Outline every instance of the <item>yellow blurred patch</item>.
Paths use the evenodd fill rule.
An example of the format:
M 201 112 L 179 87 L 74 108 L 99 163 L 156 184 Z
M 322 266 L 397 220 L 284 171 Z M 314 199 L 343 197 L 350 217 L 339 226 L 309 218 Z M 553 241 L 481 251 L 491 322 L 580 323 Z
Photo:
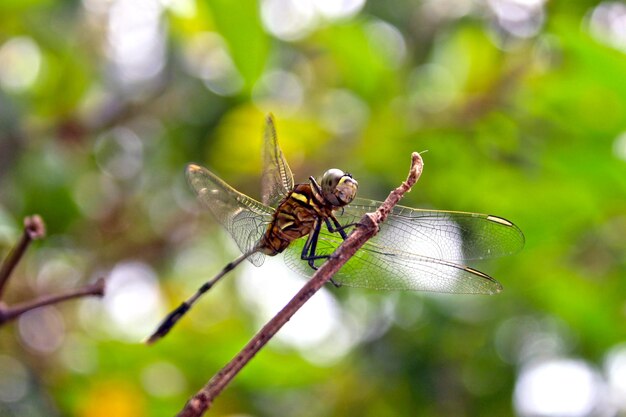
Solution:
M 79 409 L 78 416 L 83 417 L 141 417 L 146 415 L 142 391 L 135 386 L 126 381 L 118 380 L 101 381 L 93 386 L 87 394 L 83 404 Z

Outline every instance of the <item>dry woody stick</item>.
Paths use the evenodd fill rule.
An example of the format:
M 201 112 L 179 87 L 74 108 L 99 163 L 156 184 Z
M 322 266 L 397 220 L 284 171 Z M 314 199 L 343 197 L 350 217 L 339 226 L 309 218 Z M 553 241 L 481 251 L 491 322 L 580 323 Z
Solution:
M 25 253 L 30 244 L 33 240 L 42 239 L 45 235 L 45 225 L 42 218 L 36 214 L 25 218 L 24 223 L 24 230 L 20 239 L 16 245 L 9 253 L 6 259 L 0 266 L 0 326 L 18 317 L 28 311 L 44 306 L 53 304 L 72 299 L 88 296 L 94 296 L 103 297 L 105 289 L 105 282 L 103 278 L 99 278 L 96 282 L 77 289 L 54 295 L 48 295 L 12 306 L 7 306 L 1 301 L 4 291 L 13 271 Z
M 264 326 L 236 356 L 225 366 L 199 391 L 190 399 L 179 413 L 177 417 L 199 417 L 210 408 L 214 399 L 234 378 L 239 372 L 298 310 L 325 284 L 329 281 L 336 272 L 372 237 L 378 232 L 379 224 L 384 221 L 393 208 L 418 180 L 423 170 L 423 161 L 419 153 L 413 152 L 411 166 L 407 180 L 389 194 L 387 198 L 376 212 L 365 214 L 355 229 L 284 308 Z

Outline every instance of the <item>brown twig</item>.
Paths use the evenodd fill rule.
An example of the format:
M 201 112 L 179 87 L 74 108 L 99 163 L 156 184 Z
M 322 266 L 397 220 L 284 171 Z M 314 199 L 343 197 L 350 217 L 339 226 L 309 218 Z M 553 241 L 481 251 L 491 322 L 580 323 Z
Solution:
M 24 218 L 24 230 L 20 239 L 16 246 L 11 251 L 0 267 L 0 301 L 2 298 L 3 292 L 9 277 L 24 254 L 30 243 L 34 240 L 42 238 L 45 236 L 45 225 L 42 219 L 38 214 Z
M 26 312 L 36 308 L 57 303 L 76 298 L 87 296 L 103 296 L 105 288 L 105 280 L 101 277 L 95 282 L 80 288 L 56 295 L 47 295 L 37 299 L 21 303 L 11 307 L 7 306 L 1 302 L 3 291 L 14 269 L 23 256 L 29 245 L 34 240 L 45 237 L 45 225 L 42 218 L 37 215 L 24 218 L 24 231 L 19 241 L 9 254 L 0 267 L 0 326 L 18 317 Z
M 391 193 L 376 212 L 365 214 L 355 229 L 303 287 L 281 311 L 267 323 L 233 359 L 223 368 L 199 391 L 190 399 L 179 413 L 177 417 L 199 417 L 210 407 L 214 399 L 230 382 L 237 374 L 292 316 L 348 261 L 365 242 L 376 234 L 380 223 L 384 221 L 389 213 L 402 197 L 416 183 L 420 176 L 423 168 L 423 161 L 420 155 L 415 152 L 412 156 L 411 168 L 407 180 Z
M 55 295 L 47 295 L 34 300 L 21 303 L 11 307 L 5 307 L 0 304 L 0 326 L 5 323 L 18 317 L 25 312 L 44 306 L 54 304 L 68 300 L 88 296 L 96 296 L 101 297 L 104 295 L 105 287 L 105 281 L 103 278 L 99 278 L 96 282 L 77 289 L 68 291 L 68 292 Z

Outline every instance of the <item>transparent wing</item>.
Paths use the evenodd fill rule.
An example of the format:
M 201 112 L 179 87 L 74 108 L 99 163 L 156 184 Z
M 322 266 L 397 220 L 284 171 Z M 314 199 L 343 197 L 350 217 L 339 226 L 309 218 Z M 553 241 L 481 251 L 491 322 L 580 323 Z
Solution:
M 347 262 L 333 278 L 336 283 L 347 286 L 386 290 L 408 290 L 450 293 L 479 294 L 493 294 L 501 291 L 502 287 L 496 280 L 479 271 L 447 261 L 399 251 L 393 251 L 368 242 Z M 300 259 L 300 253 L 304 244 L 305 239 L 299 239 L 285 253 L 285 262 L 293 270 L 307 276 L 312 275 L 315 271 L 310 268 L 308 264 Z M 318 254 L 329 254 L 333 252 L 340 242 L 336 236 L 325 233 L 318 241 Z M 320 260 L 315 262 L 319 266 L 325 260 Z
M 272 218 L 273 210 L 259 202 L 237 191 L 207 169 L 195 164 L 189 164 L 186 169 L 187 180 L 205 207 L 211 212 L 214 217 L 232 236 L 242 253 L 247 253 L 252 250 L 265 232 L 268 224 Z M 259 252 L 247 258 L 256 266 L 261 266 L 264 260 L 264 255 Z
M 279 145 L 272 114 L 266 115 L 266 122 L 264 136 L 264 166 L 262 180 L 262 203 L 271 207 L 276 207 L 281 200 L 294 188 L 294 181 L 292 173 Z
M 473 213 L 421 210 L 397 206 L 381 226 L 379 233 L 367 242 L 333 279 L 337 282 L 349 286 L 383 289 L 395 289 L 458 293 L 495 293 L 501 290 L 500 284 L 488 275 L 456 262 L 465 260 L 482 259 L 515 253 L 523 247 L 524 237 L 519 228 L 507 220 L 494 216 Z M 381 203 L 373 200 L 355 199 L 354 203 L 336 215 L 341 224 L 356 223 L 365 212 L 375 211 Z M 304 241 L 297 241 L 289 248 L 285 255 L 286 263 L 293 269 L 308 276 L 314 272 L 300 257 Z M 317 247 L 317 255 L 331 254 L 341 242 L 340 237 L 323 229 Z M 315 264 L 321 265 L 322 259 Z
M 473 260 L 500 257 L 518 252 L 524 245 L 524 235 L 518 227 L 508 220 L 495 216 L 484 214 L 465 212 L 422 210 L 397 205 L 381 227 L 380 232 L 370 241 L 380 246 L 438 259 L 450 261 Z M 382 202 L 358 198 L 342 212 L 336 214 L 341 224 L 350 224 L 358 221 L 364 213 L 375 211 Z

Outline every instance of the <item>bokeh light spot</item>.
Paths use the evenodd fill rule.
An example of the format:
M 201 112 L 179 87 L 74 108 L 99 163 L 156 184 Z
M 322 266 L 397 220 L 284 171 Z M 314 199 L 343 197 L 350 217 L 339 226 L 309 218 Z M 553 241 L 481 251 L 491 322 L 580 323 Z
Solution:
M 369 114 L 369 109 L 364 101 L 348 90 L 330 90 L 323 98 L 320 105 L 321 117 L 324 126 L 336 135 L 343 135 L 357 132 L 367 121 Z
M 96 161 L 101 170 L 115 179 L 124 180 L 130 179 L 138 174 L 143 165 L 143 146 L 141 141 L 137 135 L 130 129 L 123 127 L 118 127 L 113 130 L 102 134 L 98 139 L 95 145 L 94 150 Z
M 133 86 L 150 80 L 160 73 L 165 63 L 165 48 L 164 31 L 161 24 L 162 5 L 156 0 L 114 0 L 109 10 L 108 33 L 108 54 L 113 63 L 114 74 L 119 82 L 124 86 Z
M 302 83 L 299 78 L 293 73 L 281 70 L 273 70 L 264 74 L 254 87 L 253 98 L 256 104 L 263 109 L 268 111 L 274 109 L 274 111 L 279 111 L 283 115 L 293 114 L 302 104 L 304 97 L 304 89 Z
M 337 19 L 346 18 L 354 15 L 362 9 L 365 3 L 365 0 L 318 0 L 313 2 L 314 5 L 319 14 L 329 19 Z
M 212 32 L 205 32 L 194 35 L 185 46 L 183 53 L 185 66 L 189 73 L 198 78 L 202 79 L 207 88 L 216 94 L 226 96 L 233 95 L 239 92 L 244 85 L 244 81 L 237 70 L 232 60 L 225 42 L 219 34 Z
M 598 40 L 615 48 L 626 52 L 626 5 L 622 2 L 603 2 L 595 7 L 588 18 L 588 26 L 591 34 Z
M 409 98 L 411 105 L 419 110 L 429 113 L 434 113 L 442 111 L 449 107 L 458 94 L 458 84 L 451 72 L 446 68 L 442 66 L 434 64 L 426 64 L 415 69 L 409 79 Z
M 5 355 L 0 355 L 0 401 L 7 403 L 15 402 L 21 400 L 27 393 L 29 388 L 28 375 L 27 369 L 17 360 L 12 357 Z
M 610 398 L 613 404 L 622 411 L 626 411 L 626 342 L 611 349 L 607 354 L 605 358 L 604 368 L 607 376 L 609 387 Z
M 289 41 L 301 39 L 310 33 L 322 22 L 348 18 L 358 13 L 364 6 L 366 0 L 262 0 L 261 13 L 263 24 L 268 32 L 281 39 Z
M 161 0 L 161 4 L 170 11 L 176 15 L 185 18 L 191 18 L 196 15 L 197 11 L 195 0 Z
M 323 288 L 312 297 L 276 335 L 275 340 L 299 350 L 306 359 L 314 363 L 325 364 L 335 361 L 347 353 L 353 343 L 343 325 L 341 309 L 338 304 L 328 290 Z M 261 270 L 245 263 L 241 268 L 241 273 L 237 280 L 237 288 L 246 305 L 253 311 L 258 325 L 263 325 L 281 309 L 299 290 L 304 284 L 303 280 L 288 270 L 280 259 L 267 257 Z
M 400 31 L 394 26 L 386 22 L 378 20 L 368 24 L 366 29 L 369 40 L 369 42 L 375 46 L 377 51 L 378 51 L 386 57 L 385 61 L 392 67 L 397 67 L 403 62 L 406 56 L 406 43 Z
M 63 364 L 69 369 L 74 372 L 84 374 L 88 374 L 96 370 L 98 365 L 97 352 L 93 341 L 79 333 L 78 333 L 68 335 L 60 350 L 60 357 Z
M 20 316 L 18 320 L 18 324 L 20 339 L 23 345 L 33 351 L 42 354 L 47 354 L 56 351 L 61 345 L 64 339 L 65 333 L 65 325 L 62 316 L 54 306 L 48 306 L 32 310 Z
M 158 319 L 163 315 L 164 310 L 157 278 L 153 270 L 146 264 L 139 262 L 126 262 L 116 265 L 111 272 L 107 281 L 107 292 L 103 301 L 105 310 L 109 319 L 108 329 L 116 336 L 122 339 L 135 341 L 145 338 L 154 328 Z
M 109 215 L 113 209 L 119 202 L 121 195 L 114 178 L 108 175 L 104 175 L 94 172 L 88 172 L 81 176 L 75 184 L 73 192 L 74 200 L 82 213 L 87 217 L 93 219 L 102 219 Z
M 38 292 L 43 294 L 61 290 L 68 290 L 77 286 L 83 273 L 77 264 L 70 259 L 64 257 L 60 251 L 46 251 L 41 258 L 44 259 L 40 267 L 36 277 L 36 285 Z
M 517 381 L 514 394 L 514 404 L 520 416 L 528 416 L 581 417 L 590 415 L 597 406 L 601 396 L 600 387 L 601 381 L 597 372 L 584 361 L 568 359 L 555 359 L 529 365 L 522 369 Z
M 425 18 L 429 23 L 436 22 L 447 19 L 457 19 L 468 14 L 477 4 L 472 0 L 426 0 L 423 2 L 422 11 L 425 14 Z
M 575 342 L 567 326 L 557 318 L 551 316 L 540 318 L 524 316 L 510 318 L 501 323 L 496 333 L 496 349 L 502 359 L 512 364 L 543 360 L 564 355 L 570 351 Z
M 0 46 L 0 85 L 8 91 L 15 92 L 20 92 L 29 88 L 36 80 L 40 70 L 42 58 L 41 57 L 41 52 L 38 46 L 31 38 L 25 37 L 13 37 Z
M 613 151 L 616 157 L 622 160 L 626 161 L 626 132 L 622 132 L 615 140 L 613 146 Z
M 268 32 L 281 39 L 286 40 L 296 40 L 301 38 L 308 34 L 314 28 L 316 20 L 315 8 L 312 1 L 307 0 L 263 0 L 261 6 L 261 12 L 262 20 Z
M 185 377 L 179 368 L 168 362 L 157 362 L 150 365 L 143 369 L 141 375 L 141 379 L 144 389 L 150 394 L 157 397 L 168 397 L 176 395 L 184 391 L 187 385 Z
M 545 14 L 543 8 L 545 0 L 488 0 L 488 4 L 492 11 L 495 15 L 498 26 L 507 33 L 518 38 L 529 38 L 536 35 L 542 27 L 545 18 Z

